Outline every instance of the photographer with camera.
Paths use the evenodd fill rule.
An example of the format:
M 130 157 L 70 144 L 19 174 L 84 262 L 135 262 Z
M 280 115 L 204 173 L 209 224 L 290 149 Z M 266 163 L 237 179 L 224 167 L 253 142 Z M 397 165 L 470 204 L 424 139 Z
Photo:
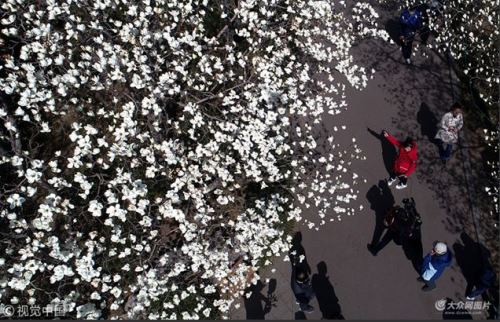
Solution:
M 368 244 L 367 247 L 374 257 L 382 249 L 392 240 L 402 245 L 403 245 L 418 235 L 419 230 L 422 223 L 420 215 L 416 212 L 414 199 L 403 199 L 403 207 L 399 206 L 395 206 L 390 209 L 384 219 L 384 226 L 388 229 L 381 241 L 375 245 Z

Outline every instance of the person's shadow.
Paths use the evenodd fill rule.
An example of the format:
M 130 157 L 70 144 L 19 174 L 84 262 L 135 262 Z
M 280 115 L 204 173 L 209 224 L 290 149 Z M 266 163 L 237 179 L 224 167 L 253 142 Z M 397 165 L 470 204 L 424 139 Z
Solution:
M 465 294 L 469 294 L 475 286 L 479 286 L 481 275 L 488 269 L 492 270 L 491 259 L 490 261 L 491 253 L 484 245 L 475 241 L 466 233 L 462 232 L 460 236 L 462 243 L 456 242 L 453 246 L 455 253 L 456 261 L 467 283 Z M 489 314 L 493 314 L 495 310 L 498 310 L 497 304 L 499 299 L 498 281 L 493 281 L 492 285 L 487 291 L 482 294 L 483 300 L 488 301 L 492 304 Z
M 323 261 L 317 264 L 318 273 L 313 275 L 312 280 L 312 286 L 316 296 L 319 306 L 319 308 L 322 313 L 322 319 L 344 319 L 344 318 L 341 312 L 341 308 L 339 304 L 339 300 L 336 295 L 334 289 L 333 285 L 331 283 L 327 274 L 327 268 L 326 263 Z
M 368 132 L 371 134 L 381 142 L 382 155 L 383 159 L 384 165 L 389 175 L 392 173 L 393 166 L 397 153 L 395 147 L 384 137 L 382 133 L 378 133 L 368 128 Z
M 395 19 L 390 19 L 386 21 L 385 25 L 385 29 L 387 32 L 389 36 L 396 44 L 401 45 L 400 34 L 401 36 L 401 25 L 399 21 Z
M 292 239 L 291 246 L 289 253 L 289 258 L 292 266 L 296 265 L 307 271 L 308 275 L 311 273 L 311 269 L 307 261 L 306 253 L 304 248 L 301 243 L 302 243 L 302 235 L 300 231 L 299 231 L 294 234 Z M 302 261 L 301 259 L 302 256 Z
M 387 213 L 395 204 L 395 200 L 393 195 L 390 189 L 387 184 L 384 180 L 380 180 L 378 185 L 373 185 L 368 191 L 366 195 L 367 200 L 370 204 L 370 208 L 375 212 L 375 228 L 370 245 L 374 245 L 378 244 L 381 238 L 385 228 L 383 221 Z
M 439 120 L 438 119 L 426 103 L 422 102 L 419 110 L 417 113 L 417 122 L 419 123 L 422 136 L 427 138 L 436 148 L 441 155 L 442 152 L 442 147 L 439 140 L 435 138 L 438 131 L 438 124 Z
M 263 290 L 265 286 L 260 280 L 255 284 L 250 285 L 245 291 L 245 294 L 251 293 L 250 297 L 244 297 L 244 304 L 246 312 L 246 319 L 249 320 L 256 319 L 260 320 L 264 320 L 266 314 L 270 312 L 273 305 L 272 301 L 273 297 L 272 293 L 274 290 L 270 293 L 269 291 L 272 287 L 271 282 L 270 283 L 267 297 L 262 293 L 262 289 Z M 276 281 L 274 279 L 274 285 L 276 285 Z
M 411 262 L 413 267 L 419 275 L 420 271 L 423 261 L 423 249 L 421 232 L 421 228 L 419 228 L 414 232 L 412 237 L 402 242 L 402 247 L 406 257 Z
M 264 311 L 266 312 L 270 312 L 272 308 L 272 307 L 276 307 L 277 299 L 276 295 L 274 294 L 276 290 L 277 286 L 277 280 L 273 278 L 271 279 L 270 279 L 268 284 L 267 287 L 267 300 L 265 303 Z
M 434 113 L 430 109 L 428 105 L 424 102 L 422 102 L 419 110 L 417 113 L 417 122 L 419 123 L 422 136 L 427 137 L 430 142 L 435 143 L 436 139 L 435 139 L 438 129 L 438 120 Z
M 461 237 L 462 243 L 456 242 L 453 247 L 455 253 L 456 261 L 467 283 L 466 293 L 468 294 L 472 289 L 477 279 L 481 272 L 482 262 L 482 257 L 481 253 L 482 249 L 482 245 L 474 241 L 465 232 L 461 232 Z

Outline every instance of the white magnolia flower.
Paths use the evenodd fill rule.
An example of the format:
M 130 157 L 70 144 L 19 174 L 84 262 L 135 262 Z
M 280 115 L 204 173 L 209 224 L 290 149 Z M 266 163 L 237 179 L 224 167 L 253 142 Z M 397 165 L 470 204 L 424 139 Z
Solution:
M 14 193 L 7 198 L 7 201 L 10 205 L 10 209 L 14 209 L 16 207 L 21 207 L 24 202 L 26 199 L 20 196 L 19 194 L 15 193 Z

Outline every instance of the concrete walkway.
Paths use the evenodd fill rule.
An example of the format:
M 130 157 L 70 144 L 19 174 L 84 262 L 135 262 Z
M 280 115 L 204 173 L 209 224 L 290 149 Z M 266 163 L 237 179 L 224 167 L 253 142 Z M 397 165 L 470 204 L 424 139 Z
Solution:
M 348 145 L 352 137 L 356 139 L 368 160 L 354 163 L 352 170 L 365 178 L 367 182 L 357 186 L 360 191 L 357 202 L 365 208 L 352 216 L 344 216 L 341 222 L 330 222 L 316 231 L 300 225 L 296 229 L 302 232 L 302 243 L 313 274 L 318 272 L 317 264 L 323 261 L 327 269 L 327 277 L 318 275 L 323 286 L 330 305 L 338 306 L 345 319 L 443 319 L 443 312 L 435 308 L 436 301 L 448 298 L 454 301 L 465 301 L 464 293 L 467 285 L 463 272 L 464 262 L 472 260 L 469 250 L 475 238 L 473 230 L 463 219 L 471 216 L 465 187 L 462 154 L 456 153 L 445 169 L 439 161 L 436 148 L 428 139 L 433 122 L 437 122 L 454 101 L 451 84 L 452 80 L 448 67 L 440 58 L 428 50 L 418 49 L 413 61 L 415 66 L 404 66 L 399 47 L 370 39 L 360 44 L 354 51 L 356 63 L 376 70 L 376 76 L 362 92 L 351 90 L 348 94 L 348 110 L 333 119 L 325 118 L 324 125 L 327 129 L 332 129 L 334 125 L 347 125 L 346 137 L 336 138 Z M 366 246 L 373 238 L 378 215 L 393 199 L 398 205 L 405 197 L 413 197 L 423 220 L 421 241 L 424 255 L 430 250 L 434 240 L 444 240 L 458 257 L 437 282 L 437 288 L 430 292 L 422 292 L 420 283 L 416 281 L 417 273 L 401 246 L 391 242 L 374 257 L 368 251 Z M 419 160 L 416 172 L 410 178 L 408 188 L 403 190 L 389 189 L 380 189 L 379 182 L 387 178 L 388 155 L 379 139 L 370 133 L 369 128 L 379 134 L 383 128 L 402 140 L 409 134 L 418 140 Z M 276 280 L 275 304 L 265 316 L 266 319 L 285 319 L 302 318 L 290 287 L 290 263 L 280 258 L 274 264 L 275 273 L 265 272 L 263 277 Z M 246 312 L 243 300 L 241 307 L 231 315 L 231 319 L 244 319 L 252 316 L 252 312 Z M 306 319 L 318 319 L 322 317 L 317 299 L 311 303 L 315 308 L 314 312 L 306 315 Z M 474 313 L 474 318 L 485 317 Z M 305 214 L 314 218 L 314 213 Z M 267 294 L 264 286 L 262 294 Z

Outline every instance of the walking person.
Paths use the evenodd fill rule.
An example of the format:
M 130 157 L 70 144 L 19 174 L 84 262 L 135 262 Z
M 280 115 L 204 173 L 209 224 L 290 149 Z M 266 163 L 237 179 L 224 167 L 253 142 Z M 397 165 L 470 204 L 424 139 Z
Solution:
M 421 274 L 417 280 L 426 283 L 422 288 L 423 291 L 428 291 L 433 290 L 436 286 L 435 282 L 442 274 L 447 267 L 450 266 L 453 256 L 451 252 L 445 243 L 437 241 L 434 244 L 433 248 L 429 254 L 424 257 L 423 262 L 421 269 Z
M 444 114 L 440 123 L 440 128 L 435 138 L 441 141 L 440 148 L 440 158 L 444 165 L 450 159 L 452 152 L 453 148 L 453 144 L 458 143 L 458 136 L 459 132 L 463 126 L 463 118 L 461 106 L 459 103 L 454 103 L 450 111 Z
M 411 64 L 411 57 L 413 44 L 417 31 L 422 27 L 423 23 L 422 13 L 418 8 L 411 11 L 407 9 L 403 10 L 400 16 L 401 33 L 400 38 L 402 52 L 404 59 L 407 64 Z
M 398 177 L 399 182 L 396 186 L 396 189 L 403 189 L 407 187 L 407 182 L 408 178 L 414 171 L 416 167 L 417 163 L 417 145 L 415 140 L 408 138 L 403 142 L 398 141 L 397 139 L 384 130 L 383 134 L 386 139 L 398 149 L 398 154 L 394 163 L 392 171 L 390 177 L 388 181 L 388 185 L 391 186 L 395 182 Z
M 291 280 L 291 287 L 296 299 L 296 303 L 300 306 L 300 310 L 306 313 L 314 312 L 314 308 L 309 303 L 315 296 L 310 278 L 311 270 L 308 263 L 304 247 L 301 245 L 302 239 L 302 235 L 300 232 L 296 232 L 292 240 L 292 246 L 289 252 L 289 256 L 292 267 Z
M 292 266 L 292 289 L 296 299 L 296 303 L 299 304 L 300 310 L 306 313 L 310 313 L 314 311 L 314 307 L 308 303 L 313 299 L 315 295 L 313 290 L 311 281 L 309 275 L 308 269 L 303 266 L 299 264 Z

